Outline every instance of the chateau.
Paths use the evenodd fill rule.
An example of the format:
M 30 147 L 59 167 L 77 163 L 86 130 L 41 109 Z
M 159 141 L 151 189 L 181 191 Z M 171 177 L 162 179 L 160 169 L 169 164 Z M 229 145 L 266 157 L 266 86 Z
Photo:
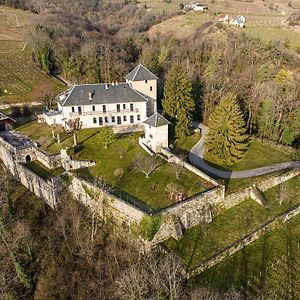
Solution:
M 104 126 L 120 126 L 137 125 L 143 122 L 156 111 L 157 91 L 157 82 L 158 78 L 144 66 L 140 64 L 125 77 L 126 82 L 120 83 L 116 82 L 109 84 L 90 84 L 76 85 L 57 96 L 56 100 L 57 104 L 57 110 L 48 110 L 43 113 L 43 119 L 49 125 L 61 125 L 65 128 L 67 120 L 79 118 L 82 123 L 82 128 L 94 128 Z

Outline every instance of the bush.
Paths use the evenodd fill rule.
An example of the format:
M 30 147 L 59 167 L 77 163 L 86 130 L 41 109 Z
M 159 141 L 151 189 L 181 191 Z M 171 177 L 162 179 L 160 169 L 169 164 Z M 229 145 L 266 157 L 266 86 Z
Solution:
M 152 217 L 144 216 L 140 223 L 140 231 L 143 238 L 149 241 L 151 241 L 160 228 L 162 223 L 162 216 L 160 215 Z

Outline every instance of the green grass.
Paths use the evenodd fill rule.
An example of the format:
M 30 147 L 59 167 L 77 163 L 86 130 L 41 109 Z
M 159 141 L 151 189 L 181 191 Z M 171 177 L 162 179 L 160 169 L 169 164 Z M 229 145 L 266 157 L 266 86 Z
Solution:
M 192 284 L 197 285 L 199 284 L 219 289 L 227 289 L 234 287 L 237 289 L 242 289 L 245 294 L 250 298 L 256 293 L 262 293 L 264 299 L 275 299 L 274 294 L 271 298 L 271 291 L 277 296 L 277 299 L 300 299 L 300 293 L 299 277 L 300 271 L 299 265 L 300 253 L 300 217 L 299 214 L 281 228 L 267 234 L 231 257 L 227 258 L 215 267 L 192 279 Z M 293 296 L 288 292 L 292 292 Z
M 175 154 L 180 155 L 188 156 L 189 153 L 193 146 L 199 141 L 201 137 L 201 133 L 197 132 L 192 134 L 191 135 L 184 138 L 177 139 L 174 144 L 174 148 L 172 150 Z
M 64 170 L 62 167 L 54 169 L 51 169 L 51 170 L 45 167 L 44 165 L 37 161 L 31 161 L 25 165 L 28 169 L 32 171 L 44 179 L 47 180 L 53 177 L 61 175 L 64 171 Z
M 223 212 L 215 217 L 212 223 L 208 225 L 200 225 L 186 231 L 183 238 L 180 241 L 170 240 L 166 243 L 167 247 L 175 251 L 180 254 L 184 261 L 189 266 L 195 266 L 214 253 L 229 244 L 241 238 L 245 235 L 275 216 L 286 210 L 296 204 L 300 202 L 300 175 L 284 184 L 289 193 L 281 205 L 278 200 L 279 196 L 279 186 L 273 188 L 264 193 L 267 200 L 267 208 L 262 207 L 254 201 L 250 199 L 244 201 L 240 204 L 230 209 Z
M 278 147 L 272 146 L 257 140 L 251 140 L 249 147 L 245 155 L 241 161 L 229 168 L 223 165 L 210 157 L 205 157 L 206 161 L 213 166 L 221 169 L 233 171 L 237 171 L 248 170 L 263 167 L 274 164 L 279 163 L 286 162 L 291 160 L 291 154 L 283 150 Z
M 139 134 L 121 136 L 112 144 L 106 150 L 100 141 L 97 136 L 99 129 L 86 129 L 80 131 L 78 135 L 78 141 L 81 146 L 80 151 L 75 154 L 75 158 L 79 159 L 95 161 L 96 165 L 88 169 L 84 169 L 80 171 L 80 175 L 90 180 L 95 177 L 101 179 L 116 189 L 115 193 L 121 197 L 135 203 L 142 202 L 148 205 L 154 209 L 158 209 L 173 204 L 175 200 L 171 199 L 165 188 L 168 183 L 176 184 L 181 192 L 187 197 L 191 197 L 211 187 L 211 185 L 194 174 L 185 169 L 178 180 L 172 166 L 161 159 L 161 166 L 154 171 L 147 180 L 143 173 L 137 170 L 134 166 L 134 162 L 138 154 L 143 155 L 147 155 L 145 151 L 139 146 L 137 141 Z M 33 122 L 26 125 L 19 127 L 18 130 L 39 143 L 42 149 L 50 153 L 56 153 L 62 148 L 73 146 L 73 137 L 61 133 L 62 129 L 59 126 L 54 129 L 56 133 L 60 133 L 62 142 L 59 144 L 53 140 L 52 134 L 52 130 L 49 126 Z

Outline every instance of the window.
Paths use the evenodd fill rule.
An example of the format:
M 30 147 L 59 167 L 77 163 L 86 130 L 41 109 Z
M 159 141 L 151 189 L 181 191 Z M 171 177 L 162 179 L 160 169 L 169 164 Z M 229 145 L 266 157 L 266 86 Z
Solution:
M 149 136 L 152 140 L 153 139 L 153 135 L 151 134 L 149 134 Z
M 111 120 L 113 124 L 114 122 L 115 124 L 115 116 L 112 116 Z
M 130 107 L 130 111 L 133 111 L 134 110 L 134 106 L 131 102 Z
M 82 107 L 78 106 L 78 114 L 82 114 Z
M 94 104 L 92 107 L 92 111 L 95 111 L 96 110 Z
M 153 89 L 151 85 L 150 87 L 150 91 L 151 93 Z
M 121 117 L 119 115 L 117 118 L 117 124 L 121 124 Z
M 123 109 L 126 109 L 126 104 L 123 104 Z
M 99 119 L 99 124 L 100 126 L 103 125 L 103 119 L 104 118 L 100 117 L 99 117 L 98 121 Z
M 120 104 L 117 104 L 117 112 L 120 112 Z
M 76 112 L 75 111 L 75 107 L 72 107 L 72 113 Z
M 134 116 L 132 114 L 130 117 L 130 122 L 131 124 L 134 123 Z
M 93 118 L 93 123 L 96 124 L 97 122 L 97 118 Z
M 106 113 L 106 105 L 104 105 L 102 106 L 103 110 L 103 113 Z
M 145 84 L 149 83 L 148 82 L 148 80 L 145 80 Z
M 104 118 L 105 122 L 106 123 L 110 122 L 109 121 L 108 117 L 106 117 Z
M 137 115 L 137 120 L 140 121 L 141 119 L 140 115 Z
M 127 120 L 127 116 L 123 116 L 123 121 L 126 122 Z

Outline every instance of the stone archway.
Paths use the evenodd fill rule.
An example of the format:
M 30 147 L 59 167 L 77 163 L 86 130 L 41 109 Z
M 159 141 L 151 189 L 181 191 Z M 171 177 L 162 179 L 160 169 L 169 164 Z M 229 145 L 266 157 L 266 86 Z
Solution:
M 29 154 L 25 157 L 26 163 L 27 163 L 31 161 L 32 160 L 30 155 Z

